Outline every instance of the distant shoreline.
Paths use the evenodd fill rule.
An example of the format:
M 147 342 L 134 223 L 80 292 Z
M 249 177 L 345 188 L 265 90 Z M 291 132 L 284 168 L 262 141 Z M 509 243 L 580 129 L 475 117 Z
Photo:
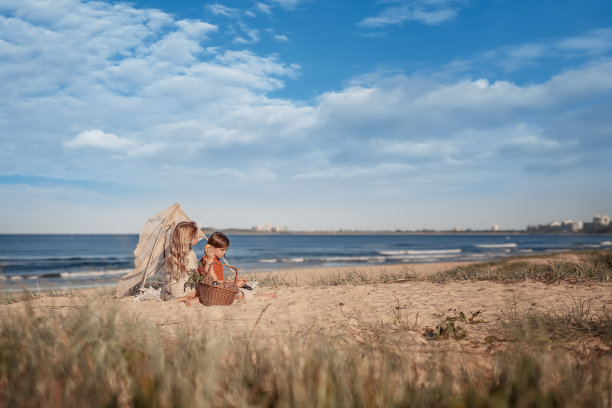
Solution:
M 422 230 L 420 231 L 380 231 L 356 230 L 320 231 L 284 231 L 278 232 L 256 231 L 248 229 L 225 228 L 203 227 L 201 230 L 208 233 L 215 231 L 221 231 L 229 235 L 274 235 L 278 236 L 287 235 L 569 235 L 573 235 L 577 236 L 586 235 L 612 235 L 612 231 L 590 232 L 578 232 L 560 231 L 552 232 L 540 231 L 534 232 L 522 230 L 491 231 L 485 230 L 437 231 Z M 57 233 L 0 233 L 0 236 L 27 235 L 64 235 L 68 236 L 73 235 L 138 235 L 140 232 L 122 233 L 83 233 L 59 232 Z
M 493 231 L 466 230 L 460 231 L 367 231 L 357 230 L 353 231 L 349 230 L 329 231 L 293 231 L 271 232 L 256 231 L 230 228 L 226 229 L 220 229 L 205 227 L 202 231 L 222 231 L 227 234 L 240 235 L 334 235 L 578 235 L 612 235 L 612 231 L 600 232 L 532 232 L 521 230 Z

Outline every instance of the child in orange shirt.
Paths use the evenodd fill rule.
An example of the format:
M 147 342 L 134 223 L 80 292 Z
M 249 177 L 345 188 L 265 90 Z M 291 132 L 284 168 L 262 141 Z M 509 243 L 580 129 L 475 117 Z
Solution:
M 204 271 L 208 271 L 210 268 L 210 274 L 214 282 L 228 282 L 233 283 L 233 281 L 225 281 L 224 276 L 223 267 L 220 262 L 220 258 L 223 258 L 229 246 L 229 240 L 226 235 L 221 232 L 214 232 L 208 239 L 207 244 L 205 247 L 205 256 L 203 259 L 202 266 L 204 267 Z M 246 280 L 239 278 L 237 282 L 237 287 L 242 287 L 246 282 Z

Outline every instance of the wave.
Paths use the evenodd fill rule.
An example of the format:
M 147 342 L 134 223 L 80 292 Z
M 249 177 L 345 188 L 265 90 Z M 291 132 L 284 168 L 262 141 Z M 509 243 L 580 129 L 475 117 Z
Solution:
M 259 263 L 266 263 L 270 264 L 281 263 L 372 263 L 383 263 L 389 261 L 395 262 L 402 261 L 434 261 L 447 258 L 456 258 L 461 250 L 445 251 L 431 250 L 433 251 L 386 251 L 396 255 L 346 256 L 327 256 L 312 258 L 264 258 L 256 260 Z
M 69 272 L 63 272 L 59 274 L 62 278 L 81 277 L 90 277 L 107 276 L 112 277 L 116 276 L 125 275 L 133 269 L 120 269 L 118 270 L 91 271 Z
M 38 273 L 30 274 L 0 275 L 0 281 L 7 281 L 32 280 L 39 279 L 62 279 L 64 280 L 74 278 L 80 279 L 87 278 L 98 278 L 103 277 L 109 279 L 115 279 L 131 271 L 133 269 L 118 269 L 114 270 L 93 270 L 85 271 L 63 272 Z
M 330 262 L 348 262 L 352 261 L 363 262 L 380 261 L 384 261 L 386 258 L 382 256 L 338 256 L 334 257 L 327 257 L 319 258 L 323 261 Z
M 259 263 L 302 263 L 306 262 L 306 259 L 302 257 L 298 257 L 294 258 L 282 258 L 278 259 L 274 258 L 270 259 L 260 259 L 256 261 Z
M 404 260 L 408 261 L 409 260 L 420 260 L 429 258 L 434 259 L 440 260 L 457 259 L 461 258 L 463 256 L 458 256 L 455 254 L 417 254 L 413 255 L 401 255 L 389 256 L 385 259 L 392 260 Z
M 258 259 L 257 262 L 260 263 L 301 263 L 314 262 L 318 263 L 325 262 L 359 262 L 357 263 L 366 262 L 384 262 L 387 258 L 383 256 L 327 256 L 329 257 L 309 258 L 300 257 L 290 258 L 279 258 L 281 259 L 272 258 Z
M 379 251 L 380 254 L 385 255 L 392 255 L 390 256 L 399 255 L 421 255 L 444 254 L 455 254 L 463 252 L 461 249 L 438 249 L 436 250 L 393 250 Z
M 473 246 L 480 248 L 516 248 L 518 245 L 515 243 L 508 243 L 506 244 L 476 244 Z
M 602 246 L 612 246 L 612 241 L 604 241 L 599 244 Z
M 134 256 L 111 255 L 86 255 L 74 256 L 70 255 L 64 256 L 52 255 L 0 255 L 0 260 L 5 261 L 14 261 L 18 262 L 23 261 L 48 261 L 52 262 L 59 261 L 90 261 L 94 260 L 103 261 L 129 261 L 134 259 Z

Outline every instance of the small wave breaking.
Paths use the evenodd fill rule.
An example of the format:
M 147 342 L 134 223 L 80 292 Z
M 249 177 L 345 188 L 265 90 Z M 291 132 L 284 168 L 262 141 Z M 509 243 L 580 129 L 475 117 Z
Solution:
M 434 250 L 391 250 L 379 251 L 380 254 L 385 255 L 393 256 L 398 255 L 424 255 L 447 254 L 457 254 L 463 251 L 460 249 L 438 249 Z
M 515 243 L 508 243 L 504 244 L 476 244 L 473 246 L 480 248 L 486 248 L 490 249 L 499 248 L 516 248 L 519 246 Z

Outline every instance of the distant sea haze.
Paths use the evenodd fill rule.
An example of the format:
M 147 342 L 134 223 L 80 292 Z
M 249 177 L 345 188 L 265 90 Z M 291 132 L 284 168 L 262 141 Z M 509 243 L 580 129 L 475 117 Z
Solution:
M 254 273 L 268 270 L 390 264 L 493 260 L 513 255 L 547 253 L 574 250 L 612 248 L 612 235 L 550 235 L 514 234 L 510 235 L 474 234 L 459 235 L 455 234 L 402 234 L 296 235 L 292 234 L 256 235 L 237 234 L 228 236 L 232 242 L 225 258 L 243 273 Z M 77 288 L 116 285 L 118 278 L 133 269 L 133 253 L 138 241 L 138 234 L 124 235 L 0 235 L 0 288 L 11 290 L 42 287 L 67 288 Z M 203 254 L 203 241 L 193 248 L 199 259 Z

